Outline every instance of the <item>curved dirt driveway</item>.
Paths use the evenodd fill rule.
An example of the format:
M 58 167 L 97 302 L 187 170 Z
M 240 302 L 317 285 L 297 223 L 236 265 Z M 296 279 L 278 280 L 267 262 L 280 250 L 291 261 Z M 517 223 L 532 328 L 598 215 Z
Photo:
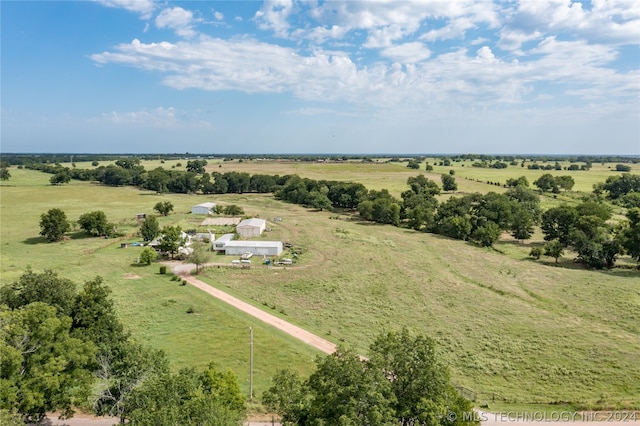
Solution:
M 178 262 L 165 262 L 171 269 L 174 274 L 179 275 L 190 284 L 218 299 L 274 327 L 325 353 L 330 354 L 336 351 L 337 345 L 303 329 L 236 298 L 203 282 L 189 273 L 197 267 L 193 264 L 185 264 Z

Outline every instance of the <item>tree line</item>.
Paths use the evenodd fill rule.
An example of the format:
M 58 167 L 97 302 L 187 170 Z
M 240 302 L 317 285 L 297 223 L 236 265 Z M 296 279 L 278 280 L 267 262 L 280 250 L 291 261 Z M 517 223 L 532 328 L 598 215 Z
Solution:
M 344 209 L 356 211 L 365 220 L 398 226 L 405 226 L 419 231 L 432 232 L 467 241 L 472 241 L 482 246 L 492 246 L 504 231 L 519 240 L 530 239 L 536 226 L 541 226 L 547 241 L 558 239 L 552 231 L 551 217 L 556 210 L 542 214 L 538 192 L 531 189 L 525 177 L 508 179 L 506 193 L 468 194 L 458 197 L 452 197 L 440 204 L 435 197 L 443 190 L 457 190 L 454 174 L 441 175 L 442 186 L 421 174 L 407 179 L 408 188 L 398 199 L 385 190 L 369 190 L 359 183 L 303 178 L 297 175 L 270 175 L 239 172 L 209 173 L 205 172 L 206 160 L 187 161 L 186 171 L 168 170 L 160 167 L 147 172 L 134 157 L 117 161 L 115 165 L 103 166 L 81 172 L 106 185 L 132 185 L 161 193 L 165 192 L 217 194 L 254 192 L 261 193 L 273 193 L 277 199 L 318 209 Z M 589 228 L 583 214 L 578 222 L 567 225 L 573 233 L 573 237 L 564 236 L 559 240 L 563 247 L 573 247 L 579 253 L 578 260 L 591 267 L 613 267 L 617 256 L 627 251 L 636 259 L 624 229 L 609 226 L 603 214 L 590 216 L 601 218 L 599 222 L 592 217 Z M 596 203 L 605 209 L 604 198 L 630 208 L 640 206 L 640 175 L 622 173 L 596 185 L 591 199 L 576 207 L 578 211 Z M 555 176 L 543 173 L 534 183 L 541 192 L 557 193 L 561 190 L 570 191 L 575 181 L 571 176 Z M 626 222 L 626 226 L 634 229 L 633 222 Z

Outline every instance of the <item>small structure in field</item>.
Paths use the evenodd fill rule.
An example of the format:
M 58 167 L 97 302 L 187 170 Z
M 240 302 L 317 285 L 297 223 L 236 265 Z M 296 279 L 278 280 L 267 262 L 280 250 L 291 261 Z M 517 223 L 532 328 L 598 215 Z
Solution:
M 210 202 L 206 202 L 193 206 L 191 209 L 191 213 L 194 214 L 209 215 L 214 213 L 214 210 L 216 206 L 216 203 Z
M 265 231 L 266 227 L 266 223 L 265 219 L 253 218 L 242 220 L 236 227 L 236 232 L 242 237 L 256 237 L 261 235 Z
M 225 246 L 228 242 L 233 240 L 234 236 L 234 234 L 225 234 L 221 236 L 221 237 L 214 241 L 212 241 L 212 249 L 215 251 L 223 251 L 225 250 Z
M 249 253 L 256 256 L 279 256 L 283 250 L 282 242 L 278 241 L 227 241 L 224 246 L 225 255 L 235 255 L 240 256 Z

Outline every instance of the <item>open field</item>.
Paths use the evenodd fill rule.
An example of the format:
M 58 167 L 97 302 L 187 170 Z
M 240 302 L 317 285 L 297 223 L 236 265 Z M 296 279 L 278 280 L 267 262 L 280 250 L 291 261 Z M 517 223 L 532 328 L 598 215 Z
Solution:
M 454 382 L 477 392 L 479 401 L 505 400 L 517 404 L 549 404 L 567 402 L 580 407 L 640 406 L 640 273 L 629 268 L 598 272 L 586 270 L 572 263 L 568 255 L 561 259 L 562 267 L 526 260 L 530 246 L 506 238 L 496 247 L 506 254 L 448 238 L 387 226 L 360 222 L 342 214 L 313 211 L 274 200 L 271 196 L 250 194 L 215 196 L 159 195 L 130 188 L 109 188 L 81 181 L 58 187 L 48 185 L 49 175 L 31 171 L 11 169 L 12 179 L 0 186 L 1 282 L 12 282 L 29 264 L 35 269 L 53 268 L 78 282 L 100 274 L 112 286 L 117 307 L 136 338 L 167 351 L 175 366 L 202 365 L 213 359 L 224 368 L 233 368 L 247 390 L 248 327 L 253 325 L 263 364 L 255 376 L 257 393 L 266 388 L 270 376 L 277 368 L 292 367 L 303 373 L 311 370 L 311 359 L 317 353 L 221 304 L 190 286 L 185 287 L 157 274 L 157 267 L 135 268 L 136 248 L 120 249 L 117 241 L 83 237 L 79 232 L 63 243 L 48 244 L 38 236 L 40 214 L 53 207 L 61 207 L 73 221 L 82 213 L 100 209 L 126 233 L 135 233 L 135 213 L 150 213 L 156 201 L 171 200 L 177 213 L 160 219 L 161 225 L 175 223 L 195 227 L 200 221 L 187 214 L 191 205 L 207 200 L 243 206 L 247 214 L 267 218 L 282 217 L 282 222 L 269 223 L 273 230 L 262 238 L 289 241 L 304 250 L 295 268 L 254 267 L 250 270 L 212 268 L 202 278 L 206 282 L 334 342 L 349 345 L 366 354 L 366 347 L 380 331 L 404 326 L 437 338 L 444 358 L 451 364 Z M 392 188 L 398 193 L 405 189 L 406 178 L 420 173 L 398 164 L 343 164 L 227 162 L 207 168 L 275 174 L 297 173 L 307 178 L 361 181 L 370 189 Z M 516 178 L 525 173 L 503 174 L 518 167 L 496 170 L 456 167 L 456 178 L 466 172 L 489 171 Z M 616 173 L 602 170 L 588 172 L 604 178 Z M 499 187 L 458 179 L 490 190 Z M 230 258 L 219 256 L 213 261 L 230 262 Z M 195 314 L 185 314 L 192 305 Z

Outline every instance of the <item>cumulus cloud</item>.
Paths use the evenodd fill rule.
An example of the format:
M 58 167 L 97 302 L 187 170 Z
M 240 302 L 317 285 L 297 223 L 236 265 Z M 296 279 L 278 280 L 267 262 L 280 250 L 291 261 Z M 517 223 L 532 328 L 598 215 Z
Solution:
M 414 63 L 422 61 L 429 58 L 431 54 L 430 50 L 421 42 L 411 42 L 389 47 L 382 50 L 382 55 L 390 58 L 398 62 L 405 63 Z
M 163 9 L 156 18 L 155 23 L 158 28 L 168 28 L 174 30 L 180 37 L 191 38 L 197 34 L 193 27 L 195 21 L 192 12 L 179 7 Z
M 105 6 L 110 7 L 117 8 L 121 8 L 132 12 L 139 13 L 142 19 L 150 19 L 156 7 L 156 3 L 152 0 L 93 0 Z

